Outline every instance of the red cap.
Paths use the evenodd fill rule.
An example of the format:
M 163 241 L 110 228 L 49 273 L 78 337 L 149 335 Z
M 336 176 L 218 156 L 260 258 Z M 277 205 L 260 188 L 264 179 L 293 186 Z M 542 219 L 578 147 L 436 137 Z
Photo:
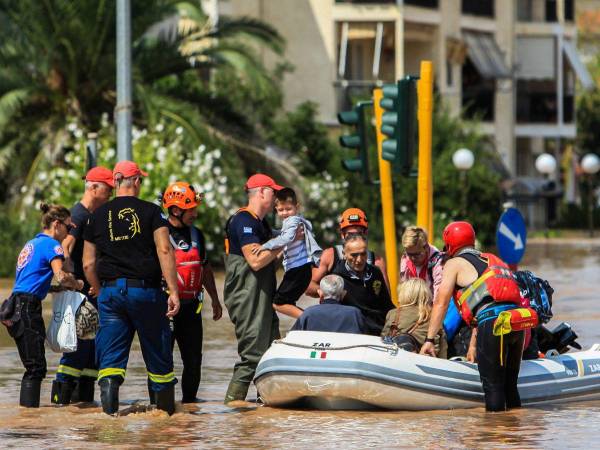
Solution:
M 256 174 L 249 177 L 245 185 L 245 189 L 247 190 L 260 187 L 268 187 L 273 189 L 277 191 L 283 189 L 283 186 L 276 184 L 274 180 L 270 177 L 266 175 L 262 174 Z
M 111 187 L 114 187 L 113 173 L 110 169 L 100 166 L 91 168 L 87 173 L 82 179 L 89 182 L 101 182 L 106 184 Z
M 137 176 L 144 176 L 145 178 L 149 174 L 143 171 L 142 171 L 136 163 L 131 161 L 119 161 L 115 166 L 113 170 L 113 177 L 115 177 L 117 173 L 121 173 L 124 178 L 127 178 Z

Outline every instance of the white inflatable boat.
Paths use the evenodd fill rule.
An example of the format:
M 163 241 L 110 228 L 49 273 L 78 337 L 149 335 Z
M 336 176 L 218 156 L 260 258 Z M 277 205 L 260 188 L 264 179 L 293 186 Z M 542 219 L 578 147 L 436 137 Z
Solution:
M 260 397 L 266 405 L 282 407 L 295 406 L 322 409 L 366 409 L 381 408 L 399 410 L 426 410 L 464 408 L 483 406 L 483 393 L 476 365 L 471 363 L 438 359 L 398 350 L 396 346 L 383 344 L 379 337 L 348 334 L 300 331 L 291 331 L 285 339 L 274 342 L 259 363 L 255 377 L 255 383 Z M 590 349 L 522 363 L 519 379 L 519 390 L 523 405 L 591 400 L 600 398 L 600 344 L 596 344 Z

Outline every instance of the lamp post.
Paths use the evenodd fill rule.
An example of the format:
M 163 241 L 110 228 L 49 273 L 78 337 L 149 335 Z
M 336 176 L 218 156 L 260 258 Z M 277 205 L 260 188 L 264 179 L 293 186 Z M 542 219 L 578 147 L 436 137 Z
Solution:
M 459 170 L 461 189 L 461 214 L 463 219 L 465 219 L 467 207 L 467 192 L 468 188 L 467 171 L 474 165 L 474 155 L 472 151 L 466 148 L 461 148 L 454 152 L 452 159 L 454 166 Z
M 593 180 L 594 176 L 600 169 L 600 159 L 596 154 L 590 153 L 584 156 L 581 161 L 581 166 L 586 175 L 588 187 L 588 218 L 589 236 L 594 237 L 594 222 L 593 218 L 595 194 L 594 193 L 594 184 Z
M 535 165 L 536 169 L 547 179 L 555 172 L 557 164 L 556 160 L 554 156 L 548 153 L 542 153 L 536 158 Z M 545 226 L 545 237 L 547 238 L 549 234 L 549 226 L 550 204 L 550 197 L 546 194 L 546 203 Z

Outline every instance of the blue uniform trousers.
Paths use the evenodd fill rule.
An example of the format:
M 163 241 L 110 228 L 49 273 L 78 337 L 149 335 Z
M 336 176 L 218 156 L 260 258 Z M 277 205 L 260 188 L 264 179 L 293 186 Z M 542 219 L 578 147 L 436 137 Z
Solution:
M 99 370 L 98 379 L 109 377 L 124 379 L 130 348 L 134 334 L 137 330 L 143 356 L 146 366 L 151 389 L 156 392 L 177 383 L 173 370 L 173 360 L 171 348 L 171 332 L 166 314 L 167 310 L 167 296 L 161 289 L 128 287 L 125 279 L 118 279 L 116 286 L 102 287 L 98 300 L 99 310 L 99 328 L 96 338 L 96 351 Z
M 98 375 L 95 350 L 95 339 L 83 340 L 77 339 L 77 350 L 74 352 L 64 353 L 60 361 L 56 376 L 56 380 L 62 382 L 66 382 L 78 380 L 81 376 L 96 379 Z M 97 309 L 97 300 L 88 296 L 86 301 L 90 301 Z

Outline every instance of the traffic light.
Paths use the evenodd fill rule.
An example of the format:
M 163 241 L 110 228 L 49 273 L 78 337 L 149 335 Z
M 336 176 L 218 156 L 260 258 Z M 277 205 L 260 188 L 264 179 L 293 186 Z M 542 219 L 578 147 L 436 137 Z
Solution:
M 365 102 L 360 102 L 351 110 L 338 113 L 338 122 L 343 125 L 351 126 L 355 128 L 354 133 L 340 136 L 339 142 L 342 147 L 353 149 L 358 151 L 358 157 L 349 159 L 345 159 L 341 162 L 344 169 L 351 172 L 361 172 L 364 182 L 370 182 L 369 173 L 365 121 L 365 107 L 373 103 L 367 101 Z
M 381 132 L 388 137 L 382 143 L 382 158 L 392 163 L 395 171 L 409 175 L 413 164 L 413 156 L 416 152 L 417 122 L 417 116 L 416 111 L 417 103 L 416 78 L 408 76 L 394 84 L 383 85 L 383 97 L 380 105 L 385 111 L 382 117 Z

